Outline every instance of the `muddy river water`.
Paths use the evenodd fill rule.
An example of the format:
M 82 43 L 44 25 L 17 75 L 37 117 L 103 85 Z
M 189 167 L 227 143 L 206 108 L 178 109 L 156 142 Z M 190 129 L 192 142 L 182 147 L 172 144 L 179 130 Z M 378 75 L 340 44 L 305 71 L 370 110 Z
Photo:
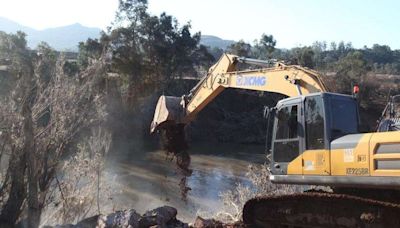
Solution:
M 188 192 L 186 200 L 182 199 L 179 184 L 182 177 L 176 167 L 174 162 L 167 158 L 164 152 L 158 149 L 132 145 L 119 145 L 118 153 L 113 153 L 107 165 L 107 177 L 114 190 L 113 199 L 115 209 L 128 209 L 133 208 L 142 213 L 149 209 L 153 209 L 163 205 L 169 205 L 178 209 L 178 218 L 187 222 L 192 222 L 197 214 L 205 213 L 211 214 L 217 212 L 222 206 L 219 195 L 223 192 L 234 188 L 239 183 L 246 185 L 250 184 L 245 175 L 249 164 L 263 164 L 265 160 L 262 146 L 215 144 L 211 145 L 199 144 L 191 144 L 190 147 L 192 176 L 187 177 L 187 186 L 192 189 Z

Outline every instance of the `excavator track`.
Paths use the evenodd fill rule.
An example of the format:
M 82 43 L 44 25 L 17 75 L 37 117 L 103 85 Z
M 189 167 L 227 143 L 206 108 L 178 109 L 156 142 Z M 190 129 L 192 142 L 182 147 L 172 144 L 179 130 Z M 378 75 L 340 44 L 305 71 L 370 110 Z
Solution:
M 306 192 L 297 194 L 276 196 L 271 196 L 251 199 L 245 205 L 243 209 L 243 222 L 250 227 L 318 227 L 364 227 L 368 228 L 383 227 L 400 227 L 400 205 L 398 204 L 363 198 L 351 195 L 331 193 Z

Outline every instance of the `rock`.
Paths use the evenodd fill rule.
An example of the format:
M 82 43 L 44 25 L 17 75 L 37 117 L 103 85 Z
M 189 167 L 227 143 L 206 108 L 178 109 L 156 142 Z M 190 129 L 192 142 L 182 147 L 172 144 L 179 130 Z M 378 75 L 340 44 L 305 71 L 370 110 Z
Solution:
M 100 218 L 100 215 L 95 215 L 97 216 L 91 216 L 93 217 L 86 218 L 82 220 L 76 224 L 75 225 L 71 224 L 58 225 L 54 226 L 43 226 L 43 228 L 90 228 L 97 227 L 99 218 Z
M 79 222 L 75 225 L 70 224 L 64 225 L 59 225 L 53 227 L 55 228 L 95 228 L 93 227 L 100 228 L 150 228 L 148 227 L 157 228 L 189 228 L 188 224 L 180 221 L 176 219 L 177 211 L 175 208 L 168 206 L 163 206 L 146 212 L 142 216 L 132 209 L 130 210 L 119 211 L 106 215 L 98 215 L 91 217 L 85 219 Z M 46 226 L 46 228 L 51 228 L 51 226 Z
M 79 222 L 74 226 L 71 227 L 80 228 L 89 228 L 96 227 L 98 220 L 100 216 L 101 215 L 97 215 L 95 216 L 94 216 L 84 219 Z
M 131 209 L 132 210 L 127 211 L 131 213 L 129 216 L 128 224 L 133 227 L 139 227 L 139 221 L 141 218 L 140 214 L 138 214 L 135 210 Z
M 170 228 L 189 228 L 189 225 L 186 223 L 184 223 L 176 219 L 174 219 L 167 223 L 167 227 Z
M 172 222 L 176 220 L 177 211 L 175 208 L 168 206 L 164 206 L 145 212 L 139 222 L 139 227 L 141 227 L 145 228 L 154 226 L 161 227 L 167 227 L 167 223 Z
M 199 216 L 198 215 L 193 225 L 194 228 L 224 228 L 223 223 L 220 222 L 213 219 L 204 219 Z
M 72 224 L 65 224 L 63 225 L 57 225 L 53 227 L 51 226 L 45 226 L 42 228 L 75 228 L 76 226 Z
M 111 227 L 122 227 L 126 228 L 130 226 L 133 227 L 139 227 L 139 221 L 141 217 L 135 210 L 131 209 L 132 210 L 118 211 L 110 214 L 106 216 L 102 215 L 99 219 L 97 226 L 102 228 L 102 227 L 106 228 Z

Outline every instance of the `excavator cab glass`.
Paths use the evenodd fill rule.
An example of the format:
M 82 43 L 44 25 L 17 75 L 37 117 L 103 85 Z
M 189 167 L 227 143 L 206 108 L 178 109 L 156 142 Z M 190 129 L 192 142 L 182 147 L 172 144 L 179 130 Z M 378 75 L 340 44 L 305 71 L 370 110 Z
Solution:
M 266 151 L 267 157 L 270 161 L 271 151 L 271 145 L 273 133 L 273 129 L 274 123 L 275 113 L 276 109 L 274 108 L 270 108 L 266 106 L 264 109 L 264 117 L 266 120 L 266 125 L 267 129 L 266 134 Z
M 300 133 L 302 129 L 300 124 L 301 108 L 301 97 L 293 99 L 294 98 L 289 99 L 277 106 L 276 113 L 274 119 L 272 140 L 271 144 L 272 158 L 273 167 L 272 165 L 271 170 L 274 173 L 285 174 L 286 172 L 288 163 L 300 155 Z
M 359 133 L 359 127 L 358 106 L 356 100 L 351 96 L 329 93 L 316 93 L 308 95 L 294 98 L 290 98 L 283 100 L 278 103 L 274 119 L 272 135 L 268 137 L 272 140 L 270 144 L 271 158 L 271 173 L 278 175 L 286 175 L 290 164 L 296 159 L 303 168 L 298 170 L 298 174 L 305 174 L 315 164 L 303 164 L 302 155 L 306 150 L 309 156 L 313 156 L 312 153 L 319 153 L 321 157 L 329 156 L 330 142 L 338 138 L 346 135 Z M 326 164 L 326 169 L 329 173 L 329 164 Z
M 329 100 L 330 114 L 331 112 L 330 119 L 330 141 L 349 134 L 354 134 L 359 133 L 359 127 L 358 108 L 356 102 L 352 99 L 347 98 L 349 97 L 343 96 L 331 96 Z
M 305 97 L 304 104 L 305 131 L 306 131 L 305 137 L 306 147 L 307 150 L 323 149 L 325 146 L 325 123 L 324 108 L 322 96 L 311 96 Z

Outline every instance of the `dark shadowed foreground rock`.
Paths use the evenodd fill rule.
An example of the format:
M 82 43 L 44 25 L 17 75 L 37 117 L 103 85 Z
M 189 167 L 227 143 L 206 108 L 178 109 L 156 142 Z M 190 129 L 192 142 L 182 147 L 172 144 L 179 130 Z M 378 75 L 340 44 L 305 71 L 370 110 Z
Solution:
M 134 209 L 129 210 L 119 211 L 106 215 L 97 215 L 83 220 L 74 225 L 73 224 L 59 225 L 53 227 L 51 226 L 45 226 L 42 228 L 114 228 L 146 228 L 150 227 L 155 228 L 189 228 L 189 225 L 180 221 L 176 218 L 177 214 L 177 210 L 175 208 L 168 206 L 164 206 L 146 212 L 142 215 L 138 214 Z M 244 227 L 241 223 L 233 224 L 223 224 L 223 223 L 213 219 L 204 219 L 200 217 L 197 217 L 194 223 L 191 227 L 198 228 L 215 228 Z
M 111 227 L 139 227 L 139 220 L 141 219 L 141 215 L 136 212 L 135 210 L 131 209 L 132 210 L 122 211 L 118 211 L 110 214 L 106 216 L 104 215 L 99 216 L 98 220 L 97 221 L 97 226 L 102 228 Z
M 73 224 L 59 225 L 54 226 L 54 228 L 92 228 L 96 227 L 101 228 L 145 228 L 149 227 L 172 228 L 184 228 L 189 227 L 188 224 L 182 222 L 176 219 L 177 211 L 175 208 L 168 206 L 164 206 L 148 211 L 142 215 L 138 214 L 135 210 L 131 209 L 131 210 L 118 211 L 107 215 L 97 215 L 83 220 L 74 225 Z M 46 228 L 50 228 L 52 226 L 43 226 Z
M 223 223 L 220 222 L 213 219 L 204 219 L 198 216 L 195 221 L 193 225 L 194 228 L 224 228 Z
M 184 224 L 176 219 L 177 211 L 175 208 L 167 206 L 163 206 L 165 207 L 160 207 L 146 212 L 139 221 L 139 227 L 150 227 L 154 226 L 159 227 L 188 227 L 187 224 Z
M 237 222 L 232 224 L 226 224 L 221 222 L 214 219 L 205 219 L 203 218 L 198 216 L 195 221 L 193 225 L 190 227 L 197 228 L 243 228 L 247 227 L 241 222 Z

